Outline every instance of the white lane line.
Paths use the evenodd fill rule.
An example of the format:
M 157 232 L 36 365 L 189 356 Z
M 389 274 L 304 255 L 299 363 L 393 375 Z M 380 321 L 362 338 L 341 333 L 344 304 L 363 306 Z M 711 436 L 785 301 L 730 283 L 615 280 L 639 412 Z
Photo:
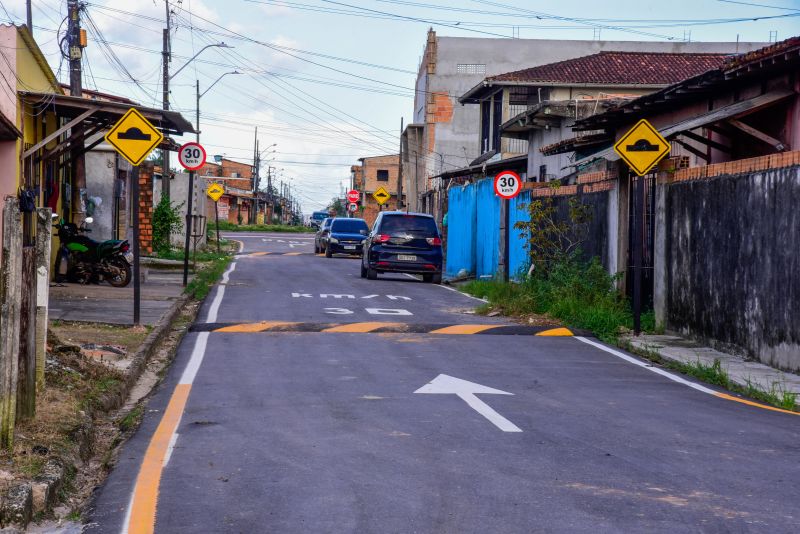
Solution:
M 478 301 L 487 304 L 490 302 L 488 300 L 473 296 L 468 294 L 446 285 L 440 284 L 435 284 L 440 288 L 455 292 L 459 294 Z M 408 273 L 402 273 L 409 278 L 420 281 L 416 276 Z
M 576 336 L 573 338 L 624 360 L 637 366 L 648 370 L 665 377 L 673 381 L 692 388 L 707 394 L 716 396 L 717 392 L 711 389 L 687 380 L 681 377 L 647 363 L 597 342 L 591 340 L 581 336 Z
M 160 474 L 166 466 L 170 459 L 178 436 L 177 429 L 180 423 L 191 386 L 201 365 L 205 355 L 209 333 L 204 331 L 198 335 L 188 363 L 175 389 L 186 391 L 186 395 L 176 405 L 176 410 L 180 410 L 179 414 L 172 427 L 168 445 L 161 458 L 154 458 L 155 462 L 161 464 L 158 468 L 158 476 L 155 483 L 150 482 L 151 486 L 142 490 L 145 495 L 149 493 L 155 495 L 155 505 L 157 501 L 157 496 L 160 483 Z M 235 270 L 236 262 L 233 262 L 223 275 L 222 279 L 208 313 L 207 322 L 216 322 L 220 306 L 225 293 L 226 285 L 229 281 L 231 273 Z M 140 466 L 140 471 L 131 493 L 126 512 L 121 534 L 128 534 L 135 506 L 137 505 L 136 497 L 143 466 Z M 155 509 L 143 511 L 141 509 L 137 511 L 137 519 L 144 516 L 146 524 L 138 525 L 150 533 L 154 530 L 155 516 Z M 154 435 L 151 439 L 146 456 L 150 453 L 153 443 L 158 436 Z M 172 404 L 177 395 L 174 391 L 169 403 Z M 163 416 L 159 426 L 164 423 Z M 169 404 L 165 412 L 170 410 Z

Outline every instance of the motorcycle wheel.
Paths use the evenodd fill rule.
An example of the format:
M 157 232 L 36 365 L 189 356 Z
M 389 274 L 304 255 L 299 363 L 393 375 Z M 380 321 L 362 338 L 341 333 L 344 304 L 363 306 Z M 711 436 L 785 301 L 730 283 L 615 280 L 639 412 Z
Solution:
M 132 278 L 131 267 L 125 259 L 121 258 L 110 258 L 107 263 L 115 272 L 110 272 L 106 273 L 105 278 L 112 287 L 126 287 Z

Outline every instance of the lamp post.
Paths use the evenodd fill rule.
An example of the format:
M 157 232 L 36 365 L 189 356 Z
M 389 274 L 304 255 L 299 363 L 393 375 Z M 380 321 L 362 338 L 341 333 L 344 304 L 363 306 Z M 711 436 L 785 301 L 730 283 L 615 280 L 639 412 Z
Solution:
M 200 92 L 199 80 L 196 80 L 196 140 L 199 144 L 200 136 L 200 128 L 199 124 L 200 118 L 200 101 L 201 97 L 208 93 L 221 79 L 227 75 L 242 74 L 241 72 L 235 70 L 228 72 L 224 73 L 217 78 L 206 90 L 201 93 Z
M 215 47 L 220 48 L 234 48 L 223 42 L 207 45 L 202 48 L 176 71 L 170 75 L 169 72 L 169 57 L 170 55 L 168 43 L 169 39 L 169 31 L 167 28 L 164 35 L 164 43 L 163 92 L 163 110 L 169 110 L 169 82 L 204 51 L 209 48 Z M 170 183 L 169 179 L 170 157 L 169 150 L 163 150 L 162 165 L 163 163 L 162 176 L 162 196 L 168 198 L 170 193 Z M 167 2 L 167 13 L 169 14 L 169 6 Z M 167 20 L 169 21 L 169 15 Z

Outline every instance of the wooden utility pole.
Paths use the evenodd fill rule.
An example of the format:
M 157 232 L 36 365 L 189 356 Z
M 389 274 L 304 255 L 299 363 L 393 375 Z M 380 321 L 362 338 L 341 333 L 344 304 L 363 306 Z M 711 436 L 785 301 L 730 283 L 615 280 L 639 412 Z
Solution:
M 170 31 L 171 29 L 169 0 L 165 0 L 166 16 L 166 27 L 163 31 L 162 46 L 162 68 L 163 90 L 162 102 L 164 111 L 169 110 L 169 64 L 171 59 L 170 40 Z M 170 151 L 164 147 L 162 150 L 162 198 L 170 199 Z
M 2 240 L 3 254 L 0 266 L 0 446 L 8 450 L 13 447 L 14 431 L 16 415 L 16 399 L 18 372 L 18 359 L 20 336 L 20 317 L 22 289 L 21 284 L 22 262 L 22 226 L 18 202 L 14 196 L 6 199 L 3 205 L 3 229 Z

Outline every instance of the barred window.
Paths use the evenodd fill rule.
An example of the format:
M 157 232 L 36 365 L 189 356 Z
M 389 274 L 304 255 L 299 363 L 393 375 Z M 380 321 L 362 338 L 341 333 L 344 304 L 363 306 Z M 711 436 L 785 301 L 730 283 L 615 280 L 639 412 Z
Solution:
M 486 71 L 486 64 L 457 64 L 457 74 L 477 74 L 484 75 Z

